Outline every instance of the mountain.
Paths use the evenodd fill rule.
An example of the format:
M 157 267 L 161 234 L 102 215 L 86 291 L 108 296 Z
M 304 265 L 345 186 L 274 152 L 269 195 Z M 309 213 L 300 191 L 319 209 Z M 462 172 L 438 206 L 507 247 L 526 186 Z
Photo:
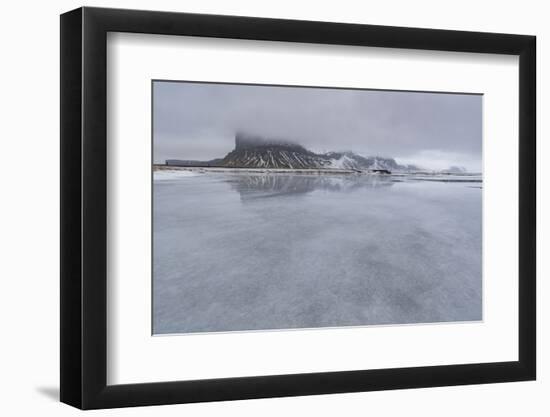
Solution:
M 299 169 L 324 168 L 329 165 L 329 161 L 297 144 L 281 140 L 270 139 L 238 133 L 235 138 L 235 149 L 225 156 L 222 160 L 220 165 L 228 167 L 251 168 L 282 168 Z
M 235 135 L 235 148 L 223 158 L 206 161 L 182 160 L 167 160 L 166 165 L 215 167 L 254 168 L 317 169 L 321 168 L 328 169 L 366 170 L 397 171 L 405 172 L 420 170 L 415 165 L 400 165 L 394 159 L 376 156 L 364 157 L 351 151 L 341 152 L 330 152 L 319 154 L 313 152 L 295 143 L 283 140 L 261 137 L 240 132 Z
M 452 166 L 447 169 L 441 171 L 441 173 L 450 174 L 462 174 L 467 172 L 466 168 L 458 166 Z
M 323 157 L 330 161 L 330 168 L 364 170 L 386 170 L 391 172 L 394 171 L 405 171 L 418 170 L 418 168 L 412 165 L 400 165 L 392 158 L 388 158 L 376 156 L 366 157 L 362 156 L 350 151 L 345 152 L 330 152 L 323 154 Z

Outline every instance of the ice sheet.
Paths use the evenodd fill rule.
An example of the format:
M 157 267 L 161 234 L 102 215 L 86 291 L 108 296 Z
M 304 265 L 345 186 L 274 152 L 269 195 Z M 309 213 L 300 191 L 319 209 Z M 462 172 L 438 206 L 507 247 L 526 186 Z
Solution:
M 166 181 L 164 172 L 154 183 L 153 294 L 153 330 L 155 334 L 330 327 L 382 324 L 423 323 L 482 320 L 482 299 L 481 182 L 419 181 L 411 177 L 339 175 L 236 174 L 210 173 Z

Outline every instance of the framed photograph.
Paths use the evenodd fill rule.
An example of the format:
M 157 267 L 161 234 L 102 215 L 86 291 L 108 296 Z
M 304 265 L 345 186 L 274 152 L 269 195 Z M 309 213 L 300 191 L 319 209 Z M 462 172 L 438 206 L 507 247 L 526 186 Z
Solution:
M 535 37 L 531 36 L 227 16 L 93 8 L 82 8 L 61 15 L 61 402 L 88 409 L 534 380 L 536 373 Z

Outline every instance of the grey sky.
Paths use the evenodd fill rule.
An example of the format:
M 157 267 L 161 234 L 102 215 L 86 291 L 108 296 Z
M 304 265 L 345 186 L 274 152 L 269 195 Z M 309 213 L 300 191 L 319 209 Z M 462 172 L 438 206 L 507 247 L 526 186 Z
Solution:
M 432 93 L 283 87 L 177 82 L 154 82 L 154 162 L 162 162 L 166 159 L 194 159 L 205 160 L 224 156 L 234 148 L 234 134 L 238 130 L 269 137 L 292 140 L 315 152 L 350 150 L 366 156 L 373 155 L 393 157 L 400 163 L 414 163 L 426 168 L 435 169 L 447 168 L 451 165 L 461 165 L 472 171 L 481 171 L 482 131 L 482 96 Z

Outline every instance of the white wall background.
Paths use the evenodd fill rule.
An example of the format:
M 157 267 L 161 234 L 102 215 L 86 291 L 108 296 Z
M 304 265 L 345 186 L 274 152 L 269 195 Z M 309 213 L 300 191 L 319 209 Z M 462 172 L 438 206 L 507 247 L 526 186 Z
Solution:
M 0 317 L 2 333 L 0 348 L 0 413 L 4 415 L 76 415 L 78 411 L 57 402 L 58 391 L 59 229 L 59 14 L 82 5 L 79 1 L 61 0 L 54 2 L 27 1 L 3 3 L 0 27 L 2 87 L 0 93 L 2 202 L 0 206 L 0 275 L 3 285 L 0 295 Z M 98 411 L 94 415 L 168 416 L 184 414 L 196 416 L 229 415 L 242 416 L 299 414 L 312 415 L 420 415 L 424 416 L 515 415 L 544 416 L 549 412 L 550 364 L 545 353 L 549 351 L 550 329 L 546 322 L 550 315 L 550 286 L 545 279 L 550 273 L 550 223 L 539 214 L 550 209 L 550 191 L 542 189 L 550 177 L 550 168 L 541 164 L 550 158 L 550 148 L 542 142 L 549 127 L 544 117 L 550 86 L 543 73 L 549 73 L 550 33 L 545 2 L 532 0 L 516 1 L 480 1 L 465 0 L 449 2 L 424 0 L 408 1 L 320 1 L 280 0 L 276 1 L 232 0 L 147 1 L 143 0 L 97 1 L 88 0 L 85 5 L 287 18 L 529 34 L 537 35 L 538 42 L 539 234 L 539 352 L 538 381 L 534 382 L 276 399 Z

